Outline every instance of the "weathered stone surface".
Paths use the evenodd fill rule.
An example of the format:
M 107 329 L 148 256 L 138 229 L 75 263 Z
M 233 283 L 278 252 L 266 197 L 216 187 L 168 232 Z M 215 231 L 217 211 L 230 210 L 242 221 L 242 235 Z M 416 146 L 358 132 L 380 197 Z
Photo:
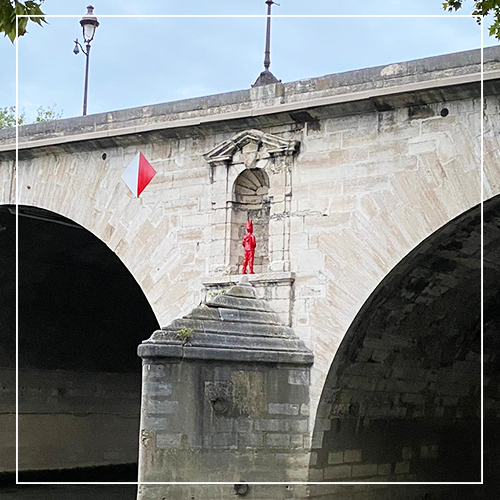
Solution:
M 493 389 L 486 398 L 486 408 L 498 406 L 498 369 L 489 368 L 490 353 L 498 349 L 498 299 L 498 255 L 500 200 L 496 197 L 456 218 L 427 239 L 395 268 L 371 297 L 350 328 L 332 366 L 318 411 L 312 447 L 319 457 L 312 468 L 325 470 L 342 455 L 343 463 L 352 463 L 352 476 L 368 482 L 376 473 L 389 480 L 478 481 L 481 469 L 481 368 L 480 353 L 483 345 L 486 362 L 483 368 L 493 374 Z M 494 463 L 498 445 L 486 442 L 484 449 Z M 481 259 L 490 284 L 482 287 L 479 266 Z M 491 429 L 497 425 L 497 413 L 485 411 Z M 481 299 L 484 301 L 486 312 L 481 340 Z M 482 245 L 481 230 L 486 236 Z
M 272 312 L 265 301 L 257 299 L 254 291 L 247 278 L 243 277 L 238 285 L 234 286 L 227 292 L 197 307 L 187 317 L 173 321 L 171 325 L 156 332 L 138 348 L 138 353 L 142 358 L 166 357 L 183 357 L 187 359 L 226 359 L 230 361 L 255 361 L 263 363 L 279 363 L 312 364 L 312 356 L 302 341 L 295 336 L 292 329 L 278 323 L 276 314 Z M 294 371 L 291 380 L 299 385 L 308 385 L 308 374 L 302 374 L 299 381 L 298 371 Z
M 245 287 L 242 292 L 237 291 L 236 293 L 255 293 L 258 298 L 266 301 L 275 313 L 269 313 L 266 316 L 266 323 L 272 324 L 277 323 L 282 323 L 291 327 L 291 319 L 293 299 L 293 290 L 294 274 L 290 272 L 273 272 L 271 273 L 261 273 L 253 275 L 248 275 L 249 283 L 253 285 L 253 290 L 249 291 Z M 203 279 L 203 284 L 206 290 L 207 299 L 219 293 L 227 292 L 232 285 L 239 282 L 241 275 L 231 275 L 229 276 L 217 276 Z M 246 311 L 241 313 L 241 318 L 253 322 L 259 322 L 251 318 L 259 316 L 250 311 Z M 271 314 L 275 314 L 275 318 L 271 318 Z
M 141 440 L 139 474 L 141 481 L 232 480 L 303 480 L 307 477 L 309 424 L 300 413 L 300 409 L 309 402 L 309 379 L 308 368 L 312 362 L 312 354 L 288 327 L 278 324 L 275 313 L 256 310 L 263 301 L 256 298 L 255 291 L 244 276 L 239 283 L 217 298 L 197 307 L 185 318 L 176 320 L 169 326 L 157 332 L 139 347 L 139 354 L 144 360 L 141 435 L 157 437 Z M 236 298 L 248 308 L 230 308 Z M 285 451 L 289 459 L 279 461 L 276 455 Z
M 257 299 L 244 298 L 237 296 L 232 296 L 228 294 L 223 296 L 221 295 L 216 297 L 212 300 L 206 302 L 207 306 L 212 306 L 224 308 L 239 309 L 245 310 L 262 311 L 264 312 L 271 311 L 270 307 L 265 301 Z

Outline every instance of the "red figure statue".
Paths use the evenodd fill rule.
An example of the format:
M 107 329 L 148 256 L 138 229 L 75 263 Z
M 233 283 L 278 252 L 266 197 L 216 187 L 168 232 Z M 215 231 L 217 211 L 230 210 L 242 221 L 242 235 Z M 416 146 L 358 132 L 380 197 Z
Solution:
M 253 266 L 254 264 L 254 258 L 256 243 L 256 239 L 253 233 L 253 224 L 251 220 L 248 220 L 246 224 L 247 232 L 244 237 L 242 241 L 243 246 L 245 251 L 244 255 L 243 266 L 242 274 L 247 274 L 247 264 L 249 269 L 249 274 L 254 274 Z

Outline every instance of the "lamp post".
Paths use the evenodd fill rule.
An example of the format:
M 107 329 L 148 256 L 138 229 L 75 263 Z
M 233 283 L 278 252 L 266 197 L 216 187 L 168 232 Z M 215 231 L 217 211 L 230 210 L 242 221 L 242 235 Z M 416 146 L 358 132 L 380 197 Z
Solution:
M 82 50 L 86 57 L 85 81 L 84 88 L 83 115 L 87 115 L 87 106 L 88 84 L 89 63 L 91 44 L 95 34 L 96 28 L 100 25 L 97 19 L 93 14 L 94 7 L 90 5 L 87 8 L 87 13 L 80 21 L 80 25 L 82 26 L 83 38 L 83 42 L 86 47 L 86 51 L 84 48 L 79 42 L 77 38 L 75 41 L 75 46 L 73 52 L 77 54 Z
M 265 48 L 264 67 L 264 71 L 260 73 L 260 75 L 252 86 L 253 87 L 272 84 L 281 82 L 269 71 L 270 63 L 270 48 L 271 26 L 271 11 L 272 5 L 281 5 L 272 0 L 266 0 L 265 2 L 267 5 L 267 18 L 266 39 Z

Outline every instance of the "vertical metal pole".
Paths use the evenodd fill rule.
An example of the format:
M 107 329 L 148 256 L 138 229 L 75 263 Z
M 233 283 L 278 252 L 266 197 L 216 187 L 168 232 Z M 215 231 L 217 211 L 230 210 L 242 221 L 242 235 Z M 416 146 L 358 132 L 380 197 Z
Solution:
M 270 63 L 270 45 L 271 23 L 271 7 L 274 2 L 271 0 L 266 0 L 266 4 L 268 5 L 267 16 L 267 26 L 266 39 L 265 56 L 264 63 L 265 71 L 269 71 Z
M 89 64 L 90 52 L 90 44 L 88 43 L 86 47 L 87 47 L 86 60 L 85 78 L 84 91 L 83 112 L 84 117 L 87 113 L 87 105 L 88 83 Z

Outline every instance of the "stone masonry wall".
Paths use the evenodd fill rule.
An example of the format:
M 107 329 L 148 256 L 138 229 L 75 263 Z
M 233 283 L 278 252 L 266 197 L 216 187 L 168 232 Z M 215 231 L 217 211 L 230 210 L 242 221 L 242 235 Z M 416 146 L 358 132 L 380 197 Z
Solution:
M 296 273 L 291 304 L 292 327 L 316 354 L 311 376 L 311 420 L 315 414 L 325 377 L 345 332 L 374 288 L 404 256 L 443 224 L 480 202 L 480 103 L 472 84 L 447 91 L 434 89 L 421 100 L 417 92 L 404 92 L 391 100 L 387 97 L 338 105 L 309 105 L 303 114 L 279 115 L 280 106 L 354 91 L 401 85 L 433 78 L 433 66 L 427 62 L 395 65 L 392 73 L 381 68 L 361 72 L 364 80 L 342 87 L 343 76 L 279 85 L 221 97 L 221 102 L 209 97 L 195 109 L 187 102 L 168 105 L 166 130 L 129 136 L 78 143 L 63 143 L 76 130 L 69 119 L 59 146 L 37 150 L 19 163 L 20 202 L 52 210 L 78 222 L 98 236 L 120 257 L 141 286 L 162 326 L 185 313 L 201 301 L 203 278 L 221 273 L 212 265 L 224 251 L 221 241 L 229 223 L 222 210 L 214 209 L 211 169 L 202 155 L 245 129 L 254 128 L 286 139 L 300 141 L 300 151 L 286 161 L 284 171 L 274 174 L 269 164 L 270 192 L 277 193 L 270 211 L 278 217 L 270 222 L 270 247 L 281 270 Z M 485 197 L 490 197 L 499 192 L 498 98 L 494 95 L 485 97 Z M 140 199 L 134 199 L 119 177 L 140 149 L 158 172 Z M 462 69 L 456 56 L 437 58 L 436 81 L 477 71 L 477 64 L 468 58 Z M 113 122 L 100 116 L 85 118 L 84 134 L 107 130 L 112 137 Z M 159 119 L 156 115 L 136 116 L 138 110 L 122 116 L 120 124 L 152 125 Z M 54 129 L 33 128 L 32 138 L 38 141 L 57 133 L 58 123 Z M 2 160 L 1 174 L 8 184 L 12 172 L 12 160 Z M 253 111 L 247 117 L 222 121 L 224 113 Z M 174 130 L 173 120 L 181 117 L 194 119 L 193 123 Z M 486 69 L 496 68 L 494 51 L 490 52 Z M 205 123 L 210 114 L 214 121 Z
M 486 280 L 484 291 L 485 310 L 484 349 L 486 430 L 484 444 L 485 464 L 489 464 L 485 484 L 493 485 L 498 457 L 495 407 L 498 399 L 497 371 L 489 360 L 495 359 L 497 346 L 495 328 L 498 311 L 498 278 L 497 263 L 499 234 L 498 228 L 500 196 L 483 204 L 484 227 L 480 205 L 448 224 L 421 245 L 393 270 L 372 295 L 350 328 L 335 359 L 325 385 L 312 443 L 311 480 L 362 481 L 479 481 L 481 466 L 481 306 L 481 229 L 485 234 L 484 259 Z
M 84 372 L 80 373 L 51 370 L 20 371 L 19 399 L 19 471 L 74 468 L 136 463 L 138 458 L 138 442 L 140 406 L 140 374 L 92 373 Z M 16 470 L 13 462 L 10 468 L 3 470 Z
M 479 141 L 480 131 L 479 100 L 465 100 L 428 105 L 417 113 L 406 108 L 356 115 L 322 118 L 312 123 L 274 126 L 264 131 L 301 142 L 301 150 L 290 165 L 290 264 L 295 276 L 292 325 L 313 351 L 316 359 L 312 374 L 312 412 L 313 416 L 329 366 L 345 332 L 366 299 L 381 280 L 410 250 L 442 225 L 480 201 Z M 225 230 L 215 218 L 209 168 L 202 155 L 233 134 L 227 133 L 158 140 L 122 147 L 60 154 L 23 161 L 20 167 L 20 201 L 61 213 L 88 228 L 106 243 L 122 260 L 140 284 L 160 323 L 164 324 L 186 312 L 200 301 L 204 276 L 209 276 L 211 263 L 221 251 L 217 232 Z M 498 103 L 495 97 L 485 99 L 487 151 L 485 155 L 486 197 L 495 194 L 500 186 L 496 173 L 499 151 L 496 131 Z M 122 171 L 140 149 L 158 172 L 140 199 L 134 199 L 120 179 Z M 283 221 L 270 225 L 270 239 L 276 234 L 283 241 Z M 440 114 L 444 106 L 450 111 L 445 118 Z
M 364 302 L 382 279 L 411 249 L 449 220 L 480 202 L 480 161 L 479 152 L 480 120 L 478 99 L 432 105 L 421 110 L 421 114 L 411 116 L 408 109 L 326 119 L 314 130 L 304 129 L 301 153 L 297 158 L 294 171 L 291 225 L 291 270 L 295 272 L 294 328 L 315 353 L 315 365 L 312 377 L 312 399 L 317 401 L 323 385 L 322 380 L 346 331 Z M 498 161 L 498 141 L 485 157 L 486 173 L 490 183 L 485 192 L 487 197 L 499 190 Z M 497 101 L 492 98 L 486 100 L 486 116 L 496 117 Z M 444 106 L 450 111 L 446 118 L 440 115 Z M 493 140 L 494 134 L 487 129 L 488 136 Z
M 140 480 L 149 482 L 162 481 L 233 481 L 237 483 L 251 481 L 305 481 L 307 476 L 309 440 L 308 397 L 309 371 L 301 367 L 206 361 L 185 361 L 173 363 L 168 360 L 151 362 L 146 359 L 143 368 L 143 396 L 141 432 Z M 209 401 L 217 391 L 229 406 L 219 409 Z M 156 498 L 149 493 L 138 498 Z M 181 496 L 168 498 L 185 498 Z
M 7 369 L 3 368 L 0 372 L 2 383 L 0 387 L 0 470 L 2 472 L 15 470 L 15 370 L 11 368 Z

